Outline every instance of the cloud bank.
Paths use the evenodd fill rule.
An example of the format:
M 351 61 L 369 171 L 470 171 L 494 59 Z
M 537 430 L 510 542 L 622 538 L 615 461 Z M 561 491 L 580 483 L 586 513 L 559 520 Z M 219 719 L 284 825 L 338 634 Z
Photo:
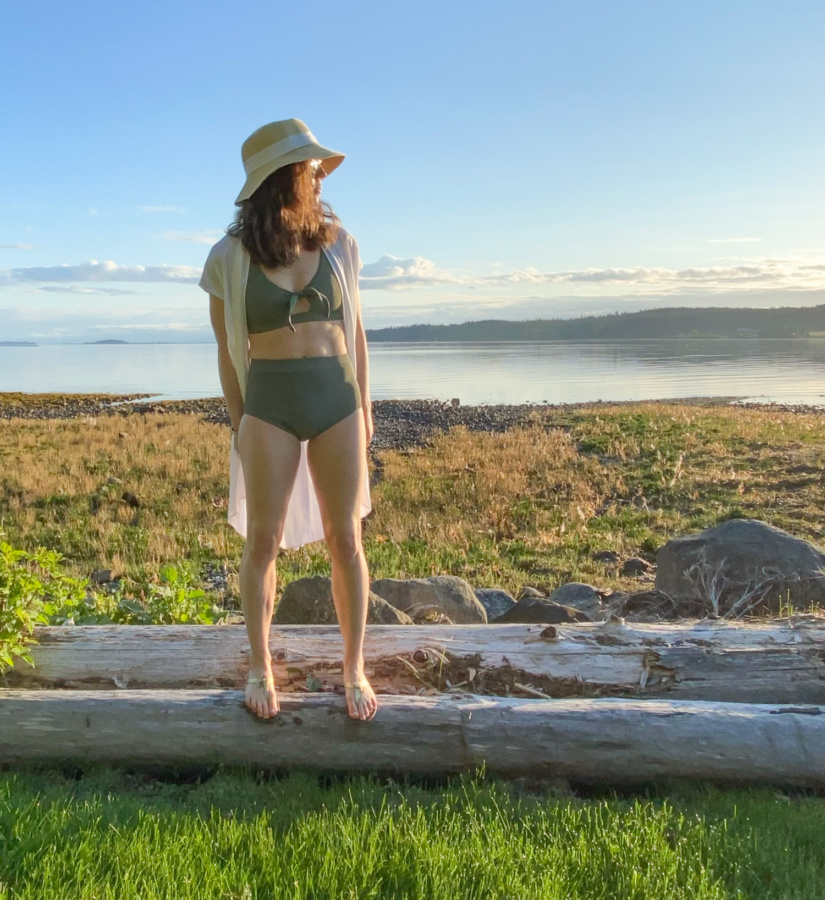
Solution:
M 621 293 L 647 298 L 655 296 L 704 296 L 761 290 L 777 292 L 807 292 L 825 289 L 825 264 L 814 260 L 728 257 L 732 264 L 678 269 L 638 266 L 546 271 L 533 267 L 508 271 L 493 271 L 488 274 L 476 275 L 440 269 L 433 261 L 418 256 L 405 258 L 386 255 L 362 267 L 359 284 L 362 291 L 422 291 L 433 288 L 440 295 L 447 289 L 458 291 L 473 289 L 474 301 L 509 302 L 523 298 L 530 288 L 547 287 L 550 293 L 561 294 L 564 289 L 577 288 L 582 297 Z M 171 285 L 197 283 L 201 273 L 200 267 L 166 264 L 157 266 L 123 265 L 110 261 L 91 260 L 74 265 L 23 267 L 0 269 L 0 288 L 18 286 L 71 293 L 124 293 L 122 288 L 97 287 L 104 284 L 147 283 Z M 215 233 L 208 232 L 196 233 L 168 232 L 165 239 L 205 243 L 214 241 Z
M 663 267 L 591 268 L 566 271 L 545 272 L 533 267 L 479 276 L 460 276 L 438 269 L 433 261 L 418 257 L 405 259 L 384 255 L 378 262 L 363 266 L 360 284 L 362 290 L 381 290 L 396 291 L 438 285 L 497 288 L 537 285 L 581 285 L 596 288 L 615 285 L 634 286 L 639 293 L 657 293 L 676 294 L 701 288 L 707 291 L 751 290 L 755 287 L 772 287 L 777 289 L 816 290 L 825 287 L 825 266 L 791 259 L 763 259 L 727 266 L 694 267 L 676 270 Z
M 90 260 L 76 265 L 67 265 L 5 269 L 0 269 L 0 286 L 44 283 L 91 282 L 95 283 L 116 282 L 184 283 L 198 282 L 202 270 L 196 267 L 175 265 L 145 266 L 123 266 L 111 261 Z

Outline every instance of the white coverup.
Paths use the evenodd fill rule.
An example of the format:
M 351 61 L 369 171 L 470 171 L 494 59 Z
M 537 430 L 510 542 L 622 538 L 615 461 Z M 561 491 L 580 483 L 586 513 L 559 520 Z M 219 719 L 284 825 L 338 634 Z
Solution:
M 245 399 L 248 367 L 250 363 L 245 298 L 250 258 L 239 239 L 226 235 L 211 248 L 199 284 L 206 292 L 224 300 L 224 311 L 229 354 L 238 378 L 241 395 Z M 319 503 L 308 465 L 307 441 L 300 441 L 301 455 L 296 479 L 289 503 L 280 548 L 293 548 L 324 538 Z M 357 241 L 340 225 L 338 238 L 331 247 L 323 248 L 341 285 L 347 350 L 354 371 L 358 373 L 355 334 L 359 305 L 358 276 L 361 266 Z M 246 537 L 247 529 L 246 493 L 240 457 L 234 436 L 230 439 L 230 478 L 228 512 L 228 522 L 241 536 Z M 364 477 L 360 500 L 360 518 L 366 516 L 371 510 L 368 477 Z

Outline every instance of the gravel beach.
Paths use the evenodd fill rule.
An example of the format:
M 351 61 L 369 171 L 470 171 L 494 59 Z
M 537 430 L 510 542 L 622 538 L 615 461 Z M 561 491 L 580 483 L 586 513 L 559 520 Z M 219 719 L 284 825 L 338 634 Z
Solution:
M 430 436 L 460 424 L 473 431 L 502 431 L 548 417 L 559 410 L 628 405 L 639 401 L 599 401 L 571 404 L 515 404 L 463 405 L 457 399 L 449 401 L 427 400 L 374 400 L 372 405 L 375 434 L 368 450 L 399 449 L 426 445 Z M 0 393 L 0 419 L 48 419 L 89 417 L 109 415 L 129 416 L 150 413 L 166 413 L 198 415 L 208 422 L 230 424 L 223 397 L 186 400 L 151 401 L 146 394 L 115 395 L 111 394 L 46 394 Z M 684 398 L 650 401 L 663 404 L 672 403 L 695 406 L 729 406 L 737 400 L 732 397 Z M 742 407 L 801 413 L 822 412 L 821 408 L 799 405 L 740 403 Z

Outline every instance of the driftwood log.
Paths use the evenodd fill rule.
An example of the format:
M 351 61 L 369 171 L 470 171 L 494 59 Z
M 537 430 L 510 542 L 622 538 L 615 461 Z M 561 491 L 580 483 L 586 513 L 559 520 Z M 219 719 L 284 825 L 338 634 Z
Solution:
M 756 624 L 700 621 L 675 624 L 627 624 L 623 623 L 555 625 L 368 626 L 364 649 L 367 673 L 376 691 L 386 695 L 434 692 L 562 697 L 613 696 L 756 703 L 825 703 L 825 624 L 814 616 Z M 0 679 L 0 687 L 106 689 L 241 687 L 248 669 L 248 644 L 244 625 L 225 626 L 69 626 L 36 628 L 37 644 L 32 649 L 34 668 L 21 660 Z M 277 687 L 282 691 L 330 691 L 341 684 L 341 636 L 337 626 L 273 626 L 270 641 Z
M 295 766 L 312 769 L 393 773 L 452 773 L 472 770 L 484 762 L 489 771 L 507 776 L 560 777 L 586 783 L 640 783 L 665 778 L 687 778 L 731 782 L 766 782 L 825 786 L 825 710 L 817 707 L 608 698 L 598 699 L 536 700 L 474 696 L 402 697 L 382 696 L 376 718 L 368 723 L 349 720 L 342 696 L 282 696 L 280 714 L 262 721 L 245 709 L 241 692 L 232 690 L 124 691 L 70 691 L 0 690 L 0 764 L 28 761 L 92 761 L 158 765 L 203 764 L 247 764 L 275 768 Z

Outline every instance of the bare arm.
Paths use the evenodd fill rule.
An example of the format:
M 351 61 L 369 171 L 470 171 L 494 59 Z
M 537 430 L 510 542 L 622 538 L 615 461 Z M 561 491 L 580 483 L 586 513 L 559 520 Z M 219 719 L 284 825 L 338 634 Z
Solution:
M 369 386 L 369 366 L 366 333 L 362 325 L 359 302 L 358 309 L 355 340 L 356 344 L 357 368 L 356 376 L 359 386 L 364 417 L 366 440 L 367 446 L 371 442 L 374 432 Z
M 237 432 L 243 413 L 244 405 L 236 372 L 229 353 L 224 314 L 224 300 L 210 293 L 210 316 L 211 322 L 218 346 L 218 362 L 220 381 L 228 410 L 232 429 Z
M 370 401 L 369 388 L 369 366 L 367 341 L 361 318 L 359 309 L 357 320 L 355 337 L 356 341 L 357 372 L 356 374 L 362 399 L 365 406 L 369 406 Z

